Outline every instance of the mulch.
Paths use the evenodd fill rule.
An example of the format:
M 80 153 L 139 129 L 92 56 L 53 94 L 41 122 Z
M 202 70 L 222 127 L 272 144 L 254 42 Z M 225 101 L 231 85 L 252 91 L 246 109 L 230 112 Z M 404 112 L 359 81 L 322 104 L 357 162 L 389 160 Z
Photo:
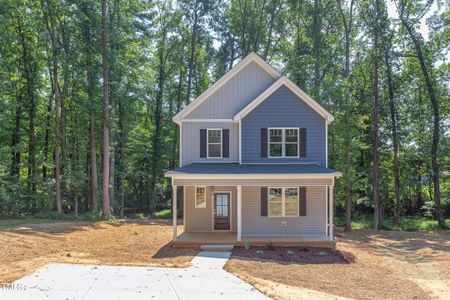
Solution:
M 350 253 L 331 249 L 321 248 L 295 247 L 251 247 L 248 250 L 243 247 L 236 247 L 233 251 L 233 256 L 243 259 L 248 259 L 267 260 L 285 263 L 310 264 L 346 264 L 350 263 L 354 260 L 354 256 Z

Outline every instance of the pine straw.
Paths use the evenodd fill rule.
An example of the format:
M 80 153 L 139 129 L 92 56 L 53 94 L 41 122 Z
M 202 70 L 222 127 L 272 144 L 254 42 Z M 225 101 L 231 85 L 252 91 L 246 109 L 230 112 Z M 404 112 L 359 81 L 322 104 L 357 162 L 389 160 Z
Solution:
M 337 251 L 341 251 L 346 256 L 354 257 L 348 264 L 332 263 L 315 264 L 302 262 L 288 262 L 246 257 L 234 255 L 227 265 L 226 269 L 247 281 L 270 296 L 279 299 L 291 299 L 292 297 L 277 286 L 289 286 L 302 289 L 308 289 L 328 293 L 330 297 L 337 296 L 361 299 L 428 299 L 432 297 L 450 300 L 450 232 L 392 232 L 364 230 L 358 230 L 349 234 L 339 233 Z
M 0 283 L 10 282 L 32 272 L 49 263 L 71 263 L 116 265 L 149 266 L 184 267 L 189 265 L 196 251 L 188 249 L 173 249 L 168 245 L 172 236 L 172 228 L 166 220 L 121 220 L 112 222 L 102 221 L 93 222 L 85 221 L 65 221 L 42 224 L 28 224 L 16 226 L 0 231 Z

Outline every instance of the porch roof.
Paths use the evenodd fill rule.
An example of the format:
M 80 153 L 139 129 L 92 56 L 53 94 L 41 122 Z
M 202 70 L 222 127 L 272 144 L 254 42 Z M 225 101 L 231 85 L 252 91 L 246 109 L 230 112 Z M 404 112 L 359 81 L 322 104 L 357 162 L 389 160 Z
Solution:
M 226 163 L 194 163 L 166 172 L 166 176 L 170 177 L 178 175 L 196 174 L 201 175 L 214 175 L 223 174 L 232 175 L 236 174 L 243 175 L 268 174 L 319 174 L 333 176 L 340 176 L 341 174 L 335 170 L 324 167 L 318 164 L 311 163 L 299 164 L 248 164 Z

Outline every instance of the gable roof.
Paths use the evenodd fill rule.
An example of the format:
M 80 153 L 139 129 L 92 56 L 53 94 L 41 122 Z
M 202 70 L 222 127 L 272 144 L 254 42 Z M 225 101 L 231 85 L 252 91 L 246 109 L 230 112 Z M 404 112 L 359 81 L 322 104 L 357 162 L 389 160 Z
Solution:
M 175 115 L 172 120 L 176 123 L 180 124 L 183 118 L 204 102 L 210 96 L 221 87 L 225 84 L 243 69 L 252 62 L 256 63 L 259 66 L 264 70 L 271 76 L 276 79 L 280 78 L 281 74 L 261 58 L 260 58 L 256 53 L 252 52 L 248 55 L 235 66 L 224 75 L 204 92 L 182 110 Z
M 326 120 L 327 124 L 330 124 L 334 119 L 334 117 L 313 99 L 308 95 L 304 91 L 291 81 L 287 77 L 283 76 L 274 83 L 266 90 L 262 93 L 243 109 L 232 118 L 236 121 L 238 121 L 242 119 L 283 85 L 290 89 L 292 92 L 307 104 Z

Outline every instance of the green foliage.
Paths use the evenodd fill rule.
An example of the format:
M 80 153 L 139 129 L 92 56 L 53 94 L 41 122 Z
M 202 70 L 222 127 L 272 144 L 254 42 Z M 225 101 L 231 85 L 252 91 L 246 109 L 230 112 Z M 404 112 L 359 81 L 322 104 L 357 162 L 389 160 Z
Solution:
M 335 120 L 328 128 L 329 166 L 349 176 L 355 228 L 371 228 L 374 222 L 369 215 L 373 210 L 372 187 L 372 63 L 373 5 L 366 1 L 354 2 L 352 31 L 350 37 L 350 74 L 343 73 L 345 57 L 344 19 L 349 21 L 348 1 L 342 1 L 342 15 L 335 0 L 313 1 L 222 1 L 210 0 L 188 1 L 157 1 L 125 0 L 108 2 L 108 46 L 110 62 L 110 107 L 111 149 L 115 164 L 111 207 L 115 215 L 133 213 L 140 218 L 155 212 L 156 218 L 170 218 L 171 186 L 163 173 L 179 164 L 179 128 L 171 121 L 172 117 L 250 52 L 256 52 L 292 80 L 335 116 Z M 35 214 L 40 218 L 56 220 L 73 218 L 77 206 L 80 219 L 102 219 L 101 212 L 92 212 L 89 144 L 90 132 L 94 132 L 98 181 L 97 206 L 101 209 L 102 189 L 101 151 L 102 95 L 100 1 L 74 1 L 70 6 L 60 1 L 4 0 L 0 26 L 0 216 L 23 217 Z M 433 192 L 431 154 L 433 122 L 426 82 L 412 42 L 403 25 L 390 18 L 382 1 L 380 38 L 385 42 L 392 33 L 391 65 L 398 132 L 401 214 L 418 217 L 403 218 L 399 229 L 406 230 L 435 228 L 434 219 L 437 211 Z M 438 155 L 441 172 L 441 208 L 446 216 L 450 216 L 450 177 L 446 168 L 450 163 L 448 76 L 449 64 L 444 58 L 448 55 L 448 4 L 434 14 L 423 13 L 430 8 L 419 1 L 407 1 L 408 17 L 433 15 L 427 19 L 417 20 L 417 24 L 427 21 L 428 37 L 417 34 L 440 106 L 442 134 Z M 379 61 L 381 196 L 386 215 L 393 215 L 396 210 L 393 171 L 392 126 L 386 77 L 387 67 Z M 55 210 L 55 185 L 54 164 L 55 138 L 54 79 L 49 74 L 53 69 L 52 40 L 47 28 L 46 15 L 54 24 L 58 72 L 58 84 L 63 106 L 61 112 L 62 215 L 48 212 Z M 336 181 L 335 198 L 338 214 L 344 210 L 345 182 L 343 178 Z M 388 216 L 384 226 L 396 229 Z M 346 124 L 345 111 L 348 106 L 350 117 Z M 346 153 L 351 153 L 349 166 L 346 161 Z M 337 217 L 337 223 L 343 226 L 343 220 Z M 94 120 L 90 129 L 91 113 Z
M 271 250 L 271 251 L 275 249 L 275 245 L 271 242 L 270 242 L 266 244 L 265 247 L 266 250 Z
M 396 225 L 394 221 L 393 217 L 386 217 L 384 221 L 383 228 L 387 230 L 408 231 L 417 231 L 421 230 L 426 231 L 431 230 L 446 229 L 450 229 L 450 219 L 445 220 L 445 228 L 439 228 L 436 220 L 428 219 L 423 217 L 417 216 L 402 216 L 400 219 L 400 225 Z M 352 228 L 359 229 L 368 229 L 373 228 L 373 215 L 360 215 L 352 217 Z M 335 225 L 338 227 L 343 227 L 345 223 L 345 216 L 336 216 L 335 221 Z
M 155 217 L 158 218 L 163 219 L 167 219 L 172 217 L 172 210 L 170 209 L 166 209 L 159 211 L 155 213 Z
M 250 248 L 250 241 L 248 240 L 244 240 L 243 244 L 246 251 L 247 249 L 247 252 Z

